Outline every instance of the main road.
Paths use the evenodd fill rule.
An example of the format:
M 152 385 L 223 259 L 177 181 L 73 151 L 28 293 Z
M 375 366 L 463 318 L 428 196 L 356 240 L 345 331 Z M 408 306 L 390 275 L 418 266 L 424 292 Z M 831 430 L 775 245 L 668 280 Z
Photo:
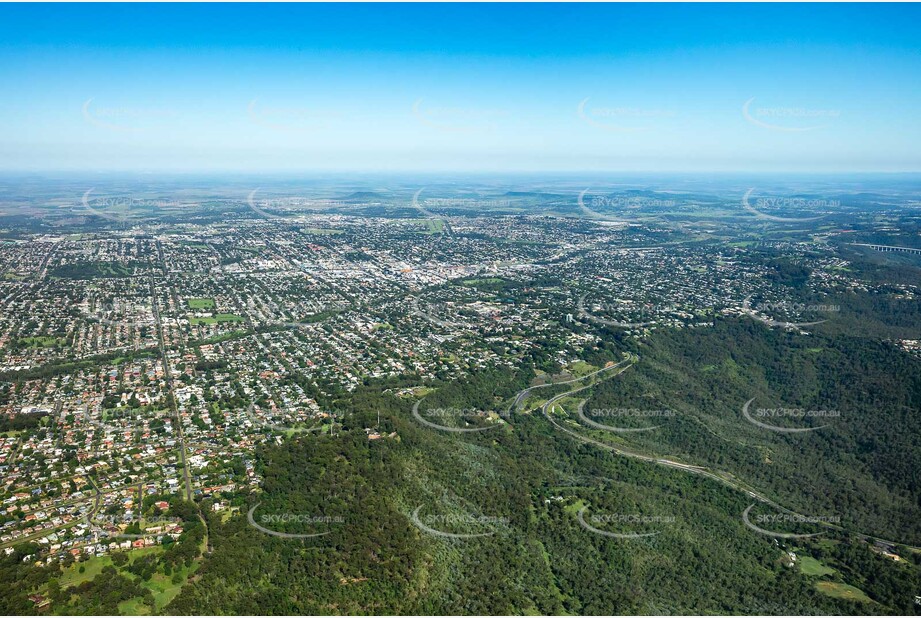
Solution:
M 746 486 L 742 483 L 732 479 L 728 473 L 720 473 L 709 468 L 684 463 L 665 458 L 646 455 L 611 445 L 588 437 L 563 425 L 553 418 L 551 412 L 558 402 L 567 397 L 595 386 L 598 382 L 593 382 L 553 396 L 541 406 L 542 413 L 553 426 L 580 441 L 603 449 L 618 455 L 694 474 L 711 479 L 723 484 L 779 511 L 795 517 L 809 519 L 802 515 L 777 503 L 761 493 Z M 612 378 L 629 369 L 639 358 L 631 354 L 625 361 L 602 369 L 573 380 L 527 388 L 520 391 L 512 406 L 517 406 L 522 398 L 535 388 L 578 382 L 602 372 L 618 368 L 619 370 L 607 377 Z M 904 545 L 914 550 L 921 551 L 921 547 L 914 546 L 860 533 L 854 533 L 861 538 L 875 540 L 895 545 Z M 816 523 L 833 530 L 846 531 L 843 527 L 818 519 Z

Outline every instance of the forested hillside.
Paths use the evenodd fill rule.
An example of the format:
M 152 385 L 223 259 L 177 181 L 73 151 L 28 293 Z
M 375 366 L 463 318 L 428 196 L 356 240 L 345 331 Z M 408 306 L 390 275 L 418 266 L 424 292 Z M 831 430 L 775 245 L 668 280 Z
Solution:
M 707 332 L 690 331 L 634 346 L 640 361 L 622 373 L 572 397 L 590 398 L 587 406 L 673 407 L 677 413 L 654 432 L 614 434 L 577 425 L 575 411 L 567 403 L 568 426 L 592 438 L 723 470 L 799 513 L 838 513 L 843 531 L 787 522 L 762 527 L 800 533 L 823 532 L 812 538 L 777 539 L 746 528 L 741 515 L 754 500 L 745 493 L 708 478 L 619 456 L 559 431 L 531 403 L 489 430 L 464 433 L 442 431 L 420 424 L 411 413 L 414 398 L 367 386 L 350 399 L 342 430 L 334 436 L 298 436 L 259 452 L 265 491 L 251 495 L 233 517 L 207 516 L 211 552 L 195 577 L 165 611 L 173 613 L 448 613 L 767 613 L 917 613 L 914 596 L 921 585 L 919 555 L 901 546 L 899 563 L 854 533 L 886 534 L 915 529 L 918 504 L 914 450 L 918 378 L 916 362 L 883 345 L 845 339 L 796 338 L 747 322 L 728 321 Z M 843 411 L 837 425 L 800 435 L 773 434 L 747 423 L 739 409 L 751 397 L 763 398 L 765 405 L 835 406 Z M 527 368 L 518 374 L 487 374 L 435 388 L 423 404 L 500 409 L 534 376 Z M 308 538 L 280 538 L 254 528 L 245 515 L 255 505 L 255 522 L 285 534 L 322 534 Z M 594 351 L 598 363 L 619 358 L 617 345 Z M 383 438 L 368 440 L 366 427 L 377 427 Z

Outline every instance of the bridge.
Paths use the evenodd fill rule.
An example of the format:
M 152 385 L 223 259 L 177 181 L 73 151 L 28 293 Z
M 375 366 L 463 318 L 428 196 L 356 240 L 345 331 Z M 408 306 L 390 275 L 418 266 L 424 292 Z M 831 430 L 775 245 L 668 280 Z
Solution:
M 917 248 L 881 245 L 877 244 L 857 243 L 850 243 L 851 245 L 858 246 L 869 247 L 877 251 L 884 252 L 900 252 L 921 255 L 921 249 Z

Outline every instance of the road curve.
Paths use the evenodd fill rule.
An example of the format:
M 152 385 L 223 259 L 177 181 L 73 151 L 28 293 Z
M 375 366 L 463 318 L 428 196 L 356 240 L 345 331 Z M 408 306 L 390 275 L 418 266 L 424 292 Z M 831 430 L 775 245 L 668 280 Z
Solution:
M 778 511 L 797 517 L 806 517 L 794 511 L 780 505 L 761 493 L 748 488 L 705 467 L 682 463 L 669 459 L 650 456 L 622 449 L 585 436 L 557 422 L 550 413 L 554 405 L 564 398 L 593 386 L 596 384 L 589 384 L 554 396 L 541 406 L 542 413 L 554 427 L 585 443 L 607 450 L 615 454 L 687 472 L 711 479 L 742 493 Z M 860 533 L 853 533 L 859 538 L 875 540 L 898 545 L 902 545 L 914 550 L 921 550 L 921 547 L 914 546 Z M 824 521 L 817 521 L 820 526 L 840 531 L 846 531 L 843 527 Z M 632 357 L 625 362 L 634 361 L 609 377 L 618 375 L 630 367 L 636 359 Z M 596 370 L 592 375 L 601 372 Z M 614 366 L 622 366 L 623 362 Z

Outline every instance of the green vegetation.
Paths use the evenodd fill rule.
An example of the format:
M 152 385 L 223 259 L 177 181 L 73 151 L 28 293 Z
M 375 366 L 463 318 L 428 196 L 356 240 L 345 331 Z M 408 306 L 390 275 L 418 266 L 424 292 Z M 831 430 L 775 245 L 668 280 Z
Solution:
M 149 614 L 161 612 L 179 593 L 182 587 L 199 568 L 201 551 L 205 533 L 205 527 L 199 516 L 198 507 L 175 497 L 170 500 L 170 513 L 182 520 L 183 531 L 177 540 L 168 539 L 170 544 L 115 552 L 70 565 L 37 586 L 39 592 L 50 599 L 55 613 L 79 614 L 116 614 L 129 611 L 136 614 Z
M 816 576 L 832 575 L 838 572 L 834 569 L 825 565 L 811 556 L 803 555 L 799 555 L 798 558 L 799 571 L 805 575 Z
M 685 329 L 658 333 L 634 347 L 642 360 L 616 380 L 606 381 L 587 394 L 586 409 L 623 408 L 676 411 L 674 416 L 661 419 L 658 430 L 617 435 L 620 441 L 634 450 L 657 455 L 667 455 L 685 463 L 709 466 L 729 473 L 800 513 L 841 519 L 850 529 L 921 545 L 921 481 L 915 471 L 921 468 L 921 452 L 914 443 L 914 436 L 921 435 L 921 416 L 910 413 L 921 401 L 921 360 L 885 343 L 847 335 L 828 336 L 818 331 L 808 338 L 766 327 L 749 319 L 717 320 L 714 328 L 702 330 Z M 784 434 L 758 427 L 745 419 L 741 407 L 753 397 L 752 410 L 783 408 L 837 412 L 837 416 L 795 418 L 788 415 L 767 420 L 770 424 L 791 428 L 826 427 L 803 434 Z M 611 432 L 597 431 L 593 436 L 601 441 L 613 439 Z M 648 425 L 643 419 L 622 419 L 637 426 Z
M 187 300 L 187 303 L 190 309 L 195 310 L 205 310 L 214 309 L 216 305 L 213 299 L 209 298 L 192 298 Z
M 17 343 L 29 348 L 51 348 L 62 344 L 66 341 L 58 337 L 45 336 L 37 336 L 33 337 L 26 337 L 18 340 Z
M 205 324 L 214 324 L 232 322 L 241 322 L 246 321 L 242 317 L 232 314 L 215 314 L 214 316 L 208 317 L 200 317 L 190 316 L 189 320 L 192 325 Z
M 873 602 L 862 590 L 848 584 L 836 582 L 821 581 L 816 583 L 816 589 L 825 594 L 831 597 L 863 603 Z
M 457 613 L 559 614 L 662 613 L 740 613 L 835 614 L 912 612 L 913 592 L 920 582 L 918 565 L 900 566 L 872 552 L 865 542 L 830 533 L 820 542 L 806 542 L 800 549 L 818 557 L 804 568 L 828 565 L 840 574 L 876 573 L 872 579 L 852 581 L 878 604 L 866 605 L 853 593 L 833 597 L 816 587 L 815 576 L 783 565 L 787 549 L 745 527 L 740 514 L 750 502 L 748 496 L 706 478 L 607 454 L 557 431 L 539 414 L 516 416 L 491 431 L 460 435 L 434 430 L 417 423 L 409 413 L 416 397 L 403 398 L 366 386 L 336 404 L 345 412 L 341 434 L 301 434 L 259 452 L 259 470 L 265 479 L 262 493 L 250 496 L 237 516 L 209 515 L 210 540 L 214 549 L 197 574 L 164 611 L 168 613 L 251 613 L 294 614 L 339 613 Z M 427 408 L 455 406 L 483 409 L 503 407 L 534 377 L 530 372 L 484 372 L 465 382 L 436 383 L 426 397 Z M 575 515 L 586 505 L 587 515 L 638 514 L 663 517 L 661 524 L 638 524 L 641 530 L 659 533 L 645 540 L 610 539 L 585 530 Z M 332 518 L 330 524 L 276 523 L 271 527 L 280 532 L 329 534 L 305 540 L 279 539 L 249 527 L 244 512 L 258 503 L 257 516 L 296 513 Z M 488 539 L 447 540 L 424 532 L 411 521 L 418 508 L 434 528 L 460 534 L 484 530 L 462 520 L 463 516 L 488 516 L 494 519 Z M 366 440 L 363 428 L 375 426 L 380 412 L 380 433 L 397 432 L 399 439 Z M 597 367 L 620 356 L 616 349 L 605 349 L 590 361 Z M 632 524 L 597 521 L 591 525 L 611 531 L 629 532 Z
M 137 270 L 144 269 L 146 264 L 138 262 L 131 262 L 127 263 L 99 261 L 84 261 L 60 265 L 50 270 L 49 275 L 56 278 L 80 280 L 102 278 L 124 278 L 134 276 Z
M 504 280 L 500 278 L 490 277 L 486 278 L 479 278 L 465 279 L 461 281 L 461 284 L 467 286 L 479 286 L 489 284 L 498 284 L 503 282 Z
M 422 233 L 429 234 L 441 234 L 444 230 L 444 223 L 443 219 L 428 218 L 424 219 L 416 219 L 412 221 L 423 226 Z

